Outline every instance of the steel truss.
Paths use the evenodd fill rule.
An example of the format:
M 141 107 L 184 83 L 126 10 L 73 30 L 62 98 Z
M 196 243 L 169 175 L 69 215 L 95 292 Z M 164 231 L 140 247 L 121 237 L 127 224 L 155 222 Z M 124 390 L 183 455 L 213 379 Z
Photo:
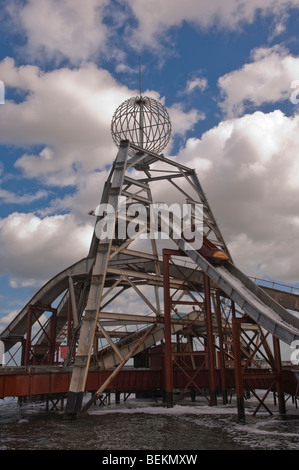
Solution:
M 148 239 L 151 251 L 137 253 L 128 248 L 137 238 L 126 235 L 123 240 L 100 237 L 100 241 L 94 239 L 91 250 L 96 250 L 86 309 L 82 323 L 67 406 L 67 412 L 77 412 L 81 409 L 86 380 L 89 367 L 99 364 L 104 368 L 117 366 L 111 375 L 111 380 L 134 355 L 147 345 L 153 345 L 164 337 L 164 328 L 156 323 L 162 316 L 159 286 L 163 285 L 166 276 L 161 276 L 161 259 L 156 238 Z M 203 223 L 206 236 L 211 236 L 216 244 L 229 253 L 194 171 L 162 156 L 144 152 L 136 147 L 137 153 L 131 158 L 129 151 L 130 144 L 123 141 L 102 198 L 102 203 L 107 203 L 113 207 L 115 216 L 114 223 L 115 231 L 121 217 L 125 218 L 127 228 L 136 214 L 128 212 L 122 215 L 120 197 L 125 197 L 127 202 L 132 203 L 137 202 L 143 206 L 147 215 L 146 221 L 140 222 L 138 236 L 151 233 L 152 225 L 152 205 L 154 201 L 152 186 L 166 182 L 174 188 L 180 197 L 173 197 L 175 201 L 187 202 L 195 212 L 195 205 L 201 204 L 204 209 Z M 153 324 L 128 335 L 126 347 L 123 339 L 120 340 L 121 349 L 106 327 L 108 318 L 105 313 L 107 306 L 130 287 L 147 306 Z M 100 353 L 94 345 L 97 334 L 103 335 L 113 352 L 114 363 L 109 362 L 110 349 Z M 151 285 L 155 289 L 152 298 L 142 292 L 142 287 Z M 145 176 L 133 179 L 130 172 L 133 168 Z M 161 215 L 156 226 L 160 231 L 164 221 Z M 99 396 L 108 384 L 106 383 L 95 393 Z M 112 279 L 110 287 L 105 291 L 108 279 Z M 172 225 L 171 237 L 175 236 Z M 179 177 L 183 182 L 177 183 Z M 180 328 L 177 323 L 174 329 Z M 193 321 L 192 314 L 189 320 Z M 140 318 L 141 325 L 144 320 Z
M 268 391 L 276 389 L 283 410 L 283 391 L 280 378 L 279 339 L 299 337 L 299 325 L 293 324 L 286 329 L 282 328 L 279 321 L 270 319 L 261 311 L 261 319 L 257 322 L 255 305 L 247 305 L 251 298 L 242 295 L 229 284 L 236 274 L 230 254 L 195 172 L 171 159 L 142 149 L 122 140 L 117 156 L 105 185 L 100 203 L 113 208 L 113 233 L 119 235 L 119 221 L 124 222 L 126 228 L 139 225 L 136 234 L 109 237 L 106 213 L 95 214 L 95 228 L 88 256 L 61 272 L 40 289 L 0 336 L 10 354 L 17 342 L 22 344 L 21 364 L 29 366 L 33 364 L 50 365 L 61 364 L 65 367 L 73 367 L 65 413 L 75 415 L 91 406 L 104 392 L 127 363 L 139 353 L 152 351 L 160 343 L 165 349 L 165 399 L 168 406 L 173 406 L 174 373 L 185 378 L 179 397 L 186 393 L 205 395 L 210 405 L 216 405 L 219 393 L 226 404 L 229 389 L 236 388 L 239 417 L 244 417 L 244 391 L 255 393 L 252 383 L 259 379 Z M 156 219 L 159 237 L 151 237 L 151 208 L 162 192 L 164 202 L 188 203 L 192 209 L 190 217 L 195 217 L 195 206 L 201 203 L 203 211 L 203 235 L 230 257 L 230 271 L 216 270 L 194 250 L 184 249 L 184 245 L 175 232 L 176 224 L 174 219 L 169 221 L 170 239 L 163 238 L 162 232 L 164 220 L 160 214 Z M 83 408 L 83 400 L 89 371 L 112 371 L 89 401 Z M 278 332 L 273 341 L 274 355 L 266 339 L 277 326 Z M 135 202 L 144 208 L 146 219 L 142 219 L 134 211 Z M 244 277 L 243 284 L 251 295 L 260 295 Z M 286 310 L 273 304 L 274 310 L 288 319 Z M 267 370 L 261 367 L 259 360 L 261 356 L 269 365 Z M 205 373 L 207 377 L 204 388 L 199 377 Z M 259 406 L 265 406 L 265 397 L 259 399 Z M 123 198 L 129 210 L 123 211 Z M 261 299 L 268 306 L 268 298 Z M 270 330 L 265 329 L 265 320 Z M 176 338 L 175 347 L 171 338 Z
M 275 390 L 278 396 L 280 413 L 285 413 L 285 401 L 281 381 L 281 362 L 279 340 L 273 336 L 273 353 L 268 341 L 269 332 L 264 332 L 262 328 L 248 316 L 237 310 L 235 304 L 216 286 L 212 286 L 209 278 L 205 273 L 204 278 L 203 288 L 200 292 L 190 280 L 191 274 L 185 274 L 180 265 L 175 265 L 178 258 L 187 255 L 179 250 L 163 250 L 164 268 L 164 302 L 165 324 L 165 346 L 166 398 L 168 406 L 173 406 L 173 367 L 180 367 L 189 380 L 183 392 L 191 385 L 202 395 L 202 392 L 195 382 L 196 377 L 205 366 L 209 372 L 208 388 L 209 394 L 208 402 L 212 406 L 217 404 L 217 394 L 222 394 L 223 404 L 227 404 L 228 387 L 232 386 L 227 381 L 227 370 L 234 370 L 234 385 L 236 392 L 238 407 L 238 415 L 240 420 L 245 418 L 244 398 L 247 392 L 251 392 L 257 399 L 259 404 L 253 414 L 255 414 L 262 405 L 272 414 L 265 404 L 265 400 L 270 391 Z M 197 325 L 187 326 L 181 333 L 182 337 L 188 335 L 188 352 L 184 352 L 184 369 L 178 363 L 178 357 L 182 357 L 183 353 L 173 352 L 172 347 L 170 324 L 171 315 L 177 315 L 177 309 L 182 304 L 187 304 L 194 309 L 198 310 L 198 314 L 203 320 L 201 327 Z M 174 266 L 184 277 L 180 290 L 170 288 L 169 266 Z M 194 351 L 190 337 L 202 346 L 202 356 L 204 360 L 201 365 L 196 365 L 194 359 L 198 353 Z M 266 392 L 262 398 L 257 395 L 252 385 L 258 381 L 264 381 Z M 190 297 L 182 301 L 182 292 Z M 263 359 L 263 366 L 256 359 Z M 186 357 L 190 359 L 186 368 Z M 193 269 L 198 271 L 198 266 Z

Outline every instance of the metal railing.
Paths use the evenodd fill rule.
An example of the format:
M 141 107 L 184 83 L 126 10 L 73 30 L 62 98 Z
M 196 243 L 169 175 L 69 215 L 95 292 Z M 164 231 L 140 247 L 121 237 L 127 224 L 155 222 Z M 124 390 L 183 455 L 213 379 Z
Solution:
M 299 296 L 299 287 L 294 286 L 285 284 L 275 281 L 262 279 L 250 276 L 250 279 L 261 287 L 267 287 L 281 291 L 294 294 Z

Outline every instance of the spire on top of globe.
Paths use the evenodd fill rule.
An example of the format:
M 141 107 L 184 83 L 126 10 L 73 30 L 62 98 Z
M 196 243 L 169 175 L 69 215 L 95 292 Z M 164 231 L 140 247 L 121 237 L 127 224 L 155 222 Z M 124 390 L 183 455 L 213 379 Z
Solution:
M 111 124 L 111 132 L 114 143 L 118 146 L 121 140 L 128 140 L 137 146 L 149 151 L 159 154 L 167 145 L 170 139 L 171 131 L 171 123 L 169 115 L 165 107 L 158 101 L 152 98 L 141 95 L 141 88 L 140 95 L 129 99 L 123 102 L 116 110 L 113 116 Z

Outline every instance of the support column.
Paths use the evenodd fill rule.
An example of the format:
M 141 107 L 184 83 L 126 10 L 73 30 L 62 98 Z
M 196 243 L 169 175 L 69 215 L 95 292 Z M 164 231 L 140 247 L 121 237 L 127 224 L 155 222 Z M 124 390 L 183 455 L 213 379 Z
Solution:
M 210 281 L 208 276 L 204 274 L 205 303 L 206 322 L 207 328 L 207 345 L 208 349 L 209 371 L 210 395 L 210 406 L 213 406 L 217 404 L 216 387 L 216 377 L 215 358 L 215 354 L 213 336 L 212 314 L 211 310 L 210 287 Z
M 278 338 L 273 336 L 273 342 L 274 354 L 276 373 L 277 374 L 276 389 L 278 398 L 279 412 L 281 414 L 285 414 L 286 412 L 285 401 L 284 392 L 282 387 L 281 378 L 281 360 L 280 343 Z
M 232 319 L 233 339 L 234 356 L 235 370 L 235 382 L 237 401 L 238 414 L 238 418 L 241 422 L 245 420 L 244 394 L 243 385 L 242 370 L 241 361 L 240 338 L 240 323 L 241 319 L 237 319 L 234 315 Z M 234 307 L 233 309 L 233 315 L 234 313 Z
M 223 397 L 223 404 L 226 405 L 228 400 L 227 399 L 227 392 L 225 372 L 225 361 L 223 343 L 222 318 L 221 313 L 221 309 L 220 296 L 219 291 L 216 291 L 216 310 L 218 330 L 219 346 L 220 371 L 221 388 Z
M 109 194 L 104 193 L 106 201 L 113 209 L 110 221 L 112 224 L 104 237 L 97 240 L 97 248 L 94 265 L 93 266 L 91 280 L 85 313 L 80 330 L 78 346 L 74 362 L 73 370 L 69 388 L 68 398 L 65 410 L 65 414 L 71 416 L 77 415 L 81 410 L 89 368 L 91 358 L 93 350 L 94 338 L 97 328 L 97 322 L 100 315 L 101 303 L 110 256 L 113 238 L 115 231 L 116 216 L 118 211 L 119 199 L 122 190 L 126 168 L 127 159 L 129 151 L 129 141 L 122 141 L 119 147 L 119 150 L 111 171 L 111 183 L 109 189 Z M 102 220 L 99 215 L 95 229 L 95 236 L 102 234 Z M 73 313 L 76 305 L 72 302 Z M 69 284 L 72 292 L 72 283 Z
M 68 300 L 68 314 L 67 333 L 67 343 L 69 350 L 69 356 L 70 354 L 71 339 L 72 329 L 73 317 L 72 308 L 72 304 L 70 295 L 69 293 Z
M 31 306 L 29 306 L 28 309 L 27 329 L 27 330 L 25 346 L 24 363 L 24 365 L 29 365 L 30 356 L 31 344 L 32 321 L 33 315 L 33 311 Z
M 54 364 L 55 356 L 56 337 L 57 317 L 57 311 L 58 310 L 54 309 L 51 316 L 50 321 L 50 333 L 49 362 L 50 364 Z
M 171 309 L 170 294 L 169 269 L 169 262 L 170 256 L 165 249 L 163 252 L 163 274 L 164 296 L 164 320 L 165 342 L 165 358 L 164 362 L 165 374 L 165 400 L 168 407 L 173 407 L 173 376 L 172 355 L 171 332 L 171 324 L 170 313 Z

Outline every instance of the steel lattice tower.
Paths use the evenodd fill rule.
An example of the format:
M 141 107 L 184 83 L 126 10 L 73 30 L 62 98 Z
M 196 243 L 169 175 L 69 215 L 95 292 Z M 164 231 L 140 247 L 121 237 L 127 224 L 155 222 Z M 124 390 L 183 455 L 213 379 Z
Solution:
M 95 225 L 88 256 L 57 275 L 39 290 L 1 335 L 8 353 L 18 340 L 23 345 L 22 364 L 54 364 L 58 347 L 66 345 L 68 353 L 63 365 L 71 374 L 65 414 L 75 415 L 81 411 L 85 392 L 93 390 L 92 399 L 84 406 L 85 411 L 108 388 L 130 359 L 158 345 L 163 350 L 165 377 L 163 384 L 167 405 L 173 404 L 174 368 L 182 372 L 187 379 L 182 392 L 191 389 L 202 393 L 197 381 L 201 376 L 209 391 L 209 404 L 214 405 L 217 401 L 216 392 L 222 390 L 224 403 L 228 386 L 235 386 L 237 394 L 239 417 L 244 415 L 243 391 L 248 372 L 251 380 L 261 378 L 257 352 L 266 357 L 275 374 L 268 377 L 275 385 L 283 407 L 283 396 L 280 379 L 279 340 L 290 343 L 299 338 L 299 321 L 275 300 L 275 292 L 266 292 L 255 284 L 235 266 L 195 171 L 179 163 L 176 158 L 166 158 L 161 152 L 170 141 L 171 123 L 166 109 L 154 99 L 140 96 L 126 101 L 116 110 L 111 122 L 112 136 L 118 150 L 95 214 Z M 186 226 L 186 216 L 192 228 L 192 221 L 197 220 L 198 206 L 202 216 L 200 229 L 205 245 L 223 254 L 226 259 L 224 264 L 208 257 L 192 240 L 184 238 L 181 228 Z M 34 341 L 32 327 L 46 311 L 50 320 L 41 328 L 39 336 Z M 89 384 L 89 372 L 109 372 L 97 387 Z M 179 210 L 172 213 L 170 218 L 163 210 L 166 203 Z M 267 335 L 272 335 L 274 353 L 267 343 Z M 175 334 L 177 339 L 175 350 L 171 341 Z M 140 307 L 128 302 L 134 297 Z M 195 350 L 194 342 L 200 344 L 199 350 Z M 188 205 L 188 213 L 181 209 Z M 169 230 L 164 238 L 165 226 Z M 58 300 L 58 305 L 54 308 L 53 303 Z

